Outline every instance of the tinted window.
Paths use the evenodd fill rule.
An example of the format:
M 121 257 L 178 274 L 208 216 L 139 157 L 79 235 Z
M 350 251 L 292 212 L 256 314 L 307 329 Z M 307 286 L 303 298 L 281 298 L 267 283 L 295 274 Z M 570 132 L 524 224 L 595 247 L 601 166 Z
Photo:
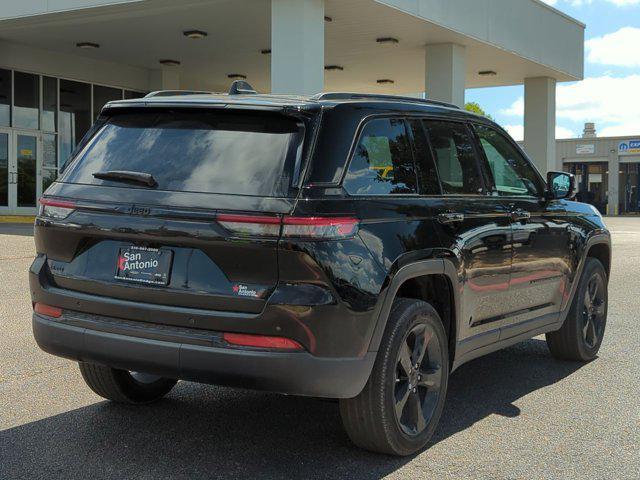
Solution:
M 420 182 L 420 193 L 424 195 L 439 195 L 441 192 L 437 172 L 432 154 L 426 139 L 425 133 L 420 120 L 410 120 L 409 123 L 412 132 L 414 143 L 416 165 Z
M 493 177 L 495 188 L 499 195 L 510 196 L 539 196 L 539 180 L 534 170 L 506 137 L 495 130 L 487 127 L 478 125 L 476 129 Z
M 60 135 L 59 139 L 60 145 L 60 160 L 61 166 L 65 164 L 75 147 L 89 129 L 91 125 L 91 85 L 84 83 L 66 80 L 60 80 L 60 108 L 59 117 Z
M 122 90 L 120 89 L 102 86 L 94 85 L 93 88 L 93 108 L 94 120 L 99 116 L 100 112 L 104 105 L 110 101 L 114 100 L 118 100 L 122 99 Z
M 411 147 L 404 120 L 398 119 L 376 119 L 367 123 L 361 134 L 344 182 L 344 186 L 348 193 L 362 195 L 395 194 L 407 194 L 416 193 L 416 177 Z
M 20 72 L 14 72 L 14 105 L 13 126 L 21 128 L 34 129 L 39 129 L 39 111 L 40 97 L 39 76 L 32 74 Z
M 58 90 L 57 79 L 50 77 L 42 77 L 43 85 L 43 108 L 41 117 L 42 129 L 46 131 L 53 132 L 57 131 L 57 114 L 58 106 L 57 108 Z
M 471 138 L 465 126 L 457 123 L 436 121 L 424 121 L 426 132 L 436 159 L 437 167 L 444 194 L 478 194 L 483 192 L 483 185 Z
M 10 126 L 11 120 L 11 106 L 12 84 L 12 80 L 11 71 L 9 70 L 0 69 L 0 126 Z
M 293 172 L 301 153 L 304 126 L 289 118 L 273 115 L 165 111 L 163 112 L 121 113 L 108 120 L 80 152 L 63 176 L 62 181 L 88 184 L 123 185 L 112 181 L 95 179 L 92 173 L 113 170 L 126 170 L 150 173 L 157 180 L 159 190 L 238 194 L 262 196 L 284 196 L 288 194 Z

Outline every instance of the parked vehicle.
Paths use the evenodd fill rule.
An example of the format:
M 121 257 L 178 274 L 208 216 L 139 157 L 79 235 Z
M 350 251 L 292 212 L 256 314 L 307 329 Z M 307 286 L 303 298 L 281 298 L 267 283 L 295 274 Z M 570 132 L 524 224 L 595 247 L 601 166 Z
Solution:
M 347 434 L 361 448 L 404 456 L 425 447 L 441 417 L 450 373 L 467 361 L 544 333 L 553 356 L 585 362 L 595 359 L 605 331 L 611 250 L 610 235 L 594 207 L 572 201 L 575 181 L 569 173 L 549 172 L 546 183 L 516 143 L 494 122 L 439 102 L 379 95 L 328 93 L 307 97 L 258 95 L 237 84 L 231 94 L 151 95 L 143 99 L 109 102 L 57 181 L 44 194 L 35 224 L 36 258 L 30 270 L 34 335 L 42 350 L 79 362 L 81 374 L 91 390 L 112 401 L 139 404 L 161 399 L 180 379 L 337 400 Z

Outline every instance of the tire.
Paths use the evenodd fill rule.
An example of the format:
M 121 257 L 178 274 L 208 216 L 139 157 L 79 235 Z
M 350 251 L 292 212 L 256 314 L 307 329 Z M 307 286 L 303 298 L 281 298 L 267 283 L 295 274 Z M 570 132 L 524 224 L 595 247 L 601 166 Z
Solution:
M 606 325 L 608 300 L 607 281 L 606 271 L 600 261 L 589 256 L 586 260 L 582 274 L 568 314 L 563 325 L 558 331 L 547 333 L 546 338 L 547 344 L 553 356 L 559 359 L 587 362 L 592 360 L 596 357 L 602 342 Z
M 151 375 L 116 369 L 91 363 L 79 362 L 80 371 L 85 382 L 95 393 L 104 398 L 118 403 L 135 404 L 144 404 L 153 402 L 160 399 L 170 391 L 177 382 L 177 380 Z
M 394 301 L 374 366 L 370 377 L 362 392 L 356 398 L 340 400 L 340 412 L 346 432 L 352 441 L 361 448 L 375 452 L 401 456 L 409 455 L 425 447 L 432 436 L 441 416 L 445 401 L 449 372 L 448 340 L 439 315 L 430 304 L 418 300 L 399 298 Z M 418 360 L 418 370 L 414 361 L 420 357 L 420 347 L 425 339 L 427 346 L 422 360 Z M 418 412 L 423 412 L 423 419 L 419 420 Z M 396 415 L 396 404 L 401 414 Z

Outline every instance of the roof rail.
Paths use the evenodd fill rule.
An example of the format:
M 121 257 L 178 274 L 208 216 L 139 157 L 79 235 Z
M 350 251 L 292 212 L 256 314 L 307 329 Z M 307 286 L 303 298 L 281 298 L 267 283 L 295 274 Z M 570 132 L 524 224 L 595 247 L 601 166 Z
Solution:
M 435 100 L 417 98 L 415 97 L 401 96 L 386 94 L 364 93 L 332 92 L 321 93 L 314 96 L 313 99 L 318 101 L 325 100 L 337 100 L 364 99 L 398 101 L 423 103 L 427 104 L 447 107 L 449 108 L 460 109 L 460 107 L 454 104 Z
M 180 90 L 163 90 L 159 91 L 154 91 L 147 94 L 144 98 L 158 97 L 171 96 L 198 95 L 203 94 L 210 94 L 213 92 L 204 91 Z

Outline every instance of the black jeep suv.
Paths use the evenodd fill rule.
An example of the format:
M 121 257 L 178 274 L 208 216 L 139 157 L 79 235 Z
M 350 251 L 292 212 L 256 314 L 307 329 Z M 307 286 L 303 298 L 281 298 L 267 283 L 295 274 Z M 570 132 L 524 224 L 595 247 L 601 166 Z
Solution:
M 575 182 L 570 174 L 551 171 L 545 181 L 515 142 L 493 122 L 443 103 L 379 95 L 329 93 L 308 97 L 259 95 L 237 88 L 235 94 L 150 94 L 147 98 L 109 103 L 79 145 L 60 177 L 44 194 L 35 224 L 37 256 L 30 269 L 34 335 L 42 350 L 77 361 L 85 381 L 97 394 L 116 402 L 147 403 L 166 395 L 179 379 L 339 400 L 340 411 L 348 436 L 362 448 L 401 456 L 424 448 L 440 420 L 450 373 L 466 361 L 544 333 L 552 355 L 585 362 L 595 358 L 605 331 L 611 248 L 609 234 L 594 207 L 572 201 Z

